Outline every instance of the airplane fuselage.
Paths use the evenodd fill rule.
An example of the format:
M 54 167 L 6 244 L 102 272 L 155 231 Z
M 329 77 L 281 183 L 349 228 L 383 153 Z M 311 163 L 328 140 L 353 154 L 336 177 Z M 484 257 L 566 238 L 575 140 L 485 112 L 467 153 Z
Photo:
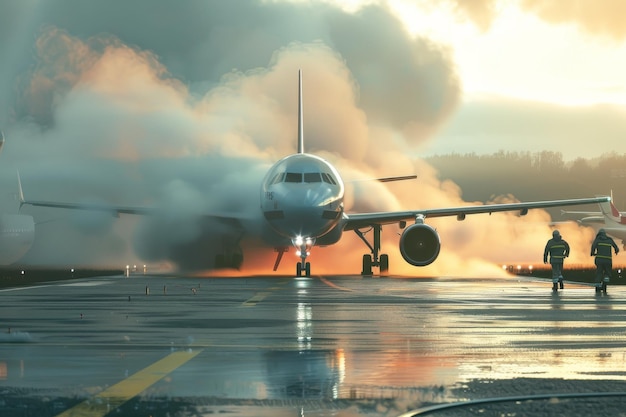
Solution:
M 262 183 L 260 199 L 263 216 L 273 232 L 282 238 L 293 242 L 298 237 L 314 239 L 320 238 L 337 228 L 343 215 L 344 205 L 344 184 L 338 172 L 330 163 L 319 157 L 310 154 L 301 153 L 288 156 L 279 161 L 270 168 Z
M 35 230 L 35 226 L 33 217 L 28 215 L 12 214 L 2 214 L 0 217 L 0 265 L 8 265 L 18 260 L 30 249 L 34 241 Z

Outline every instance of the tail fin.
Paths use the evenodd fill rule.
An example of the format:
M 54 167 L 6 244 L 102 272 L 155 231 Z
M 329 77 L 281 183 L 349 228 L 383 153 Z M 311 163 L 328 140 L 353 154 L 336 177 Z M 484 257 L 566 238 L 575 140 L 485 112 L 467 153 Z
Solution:
M 19 208 L 21 209 L 25 202 L 24 194 L 23 192 L 21 180 L 19 172 L 17 169 L 18 194 L 19 201 L 20 205 Z
M 626 224 L 626 216 L 622 215 L 619 211 L 615 206 L 613 202 L 612 191 L 611 192 L 611 201 L 607 202 L 599 203 L 600 208 L 603 214 L 607 220 L 621 224 Z
M 299 70 L 298 85 L 299 95 L 298 102 L 298 148 L 297 152 L 300 154 L 304 153 L 304 149 L 303 126 L 303 117 L 302 94 L 302 72 L 303 71 Z

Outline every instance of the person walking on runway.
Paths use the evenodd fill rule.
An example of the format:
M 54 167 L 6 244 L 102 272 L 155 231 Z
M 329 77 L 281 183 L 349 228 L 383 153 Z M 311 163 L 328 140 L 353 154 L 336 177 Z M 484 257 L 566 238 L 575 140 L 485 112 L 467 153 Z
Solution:
M 591 256 L 595 256 L 596 273 L 595 282 L 595 287 L 596 293 L 602 292 L 606 292 L 606 288 L 612 274 L 612 248 L 615 252 L 615 256 L 619 253 L 619 249 L 615 242 L 611 237 L 607 236 L 604 229 L 600 229 L 597 234 L 591 246 Z
M 552 269 L 552 279 L 553 285 L 552 287 L 553 291 L 557 291 L 560 285 L 561 290 L 564 288 L 563 279 L 563 268 L 564 258 L 569 257 L 570 248 L 568 243 L 563 239 L 558 230 L 553 230 L 553 236 L 546 244 L 544 251 L 543 260 L 544 264 L 548 264 L 548 253 L 550 256 L 550 262 Z

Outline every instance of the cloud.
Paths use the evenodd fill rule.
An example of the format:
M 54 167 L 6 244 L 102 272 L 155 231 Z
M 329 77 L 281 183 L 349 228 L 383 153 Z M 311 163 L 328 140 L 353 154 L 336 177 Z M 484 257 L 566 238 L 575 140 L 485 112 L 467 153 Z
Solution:
M 463 1 L 465 0 L 452 0 L 451 2 L 459 15 L 468 17 L 482 32 L 487 31 L 496 16 L 497 0 Z
M 619 0 L 605 0 L 599 1 L 575 0 L 564 2 L 556 0 L 522 0 L 521 7 L 525 10 L 533 13 L 549 23 L 558 24 L 564 24 L 573 23 L 592 35 L 599 35 L 608 37 L 618 41 L 623 40 L 626 36 L 626 27 L 623 23 L 623 17 L 626 13 L 626 3 Z
M 622 16 L 626 13 L 626 4 L 619 0 L 602 0 L 598 1 L 580 0 L 574 0 L 565 2 L 558 0 L 520 0 L 519 7 L 526 12 L 531 13 L 551 24 L 574 24 L 591 35 L 611 38 L 617 41 L 623 40 L 626 36 L 626 28 L 623 24 Z M 494 0 L 477 0 L 473 1 L 455 0 L 449 0 L 432 4 L 421 5 L 427 8 L 441 8 L 451 10 L 458 18 L 472 22 L 481 32 L 487 32 L 498 17 L 498 11 L 509 2 Z

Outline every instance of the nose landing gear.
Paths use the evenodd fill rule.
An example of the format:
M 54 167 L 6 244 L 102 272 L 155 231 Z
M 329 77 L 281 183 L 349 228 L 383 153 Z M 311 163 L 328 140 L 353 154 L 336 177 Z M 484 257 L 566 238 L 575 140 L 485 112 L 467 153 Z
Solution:
M 299 236 L 292 240 L 292 244 L 296 247 L 297 255 L 301 257 L 301 261 L 296 264 L 296 276 L 299 277 L 303 276 L 309 277 L 311 276 L 310 267 L 310 262 L 307 262 L 306 259 L 310 253 L 310 249 L 314 246 L 315 240 L 312 238 L 306 238 Z
M 303 272 L 305 277 L 310 277 L 310 262 L 298 262 L 296 265 L 296 276 L 299 277 L 303 276 Z

